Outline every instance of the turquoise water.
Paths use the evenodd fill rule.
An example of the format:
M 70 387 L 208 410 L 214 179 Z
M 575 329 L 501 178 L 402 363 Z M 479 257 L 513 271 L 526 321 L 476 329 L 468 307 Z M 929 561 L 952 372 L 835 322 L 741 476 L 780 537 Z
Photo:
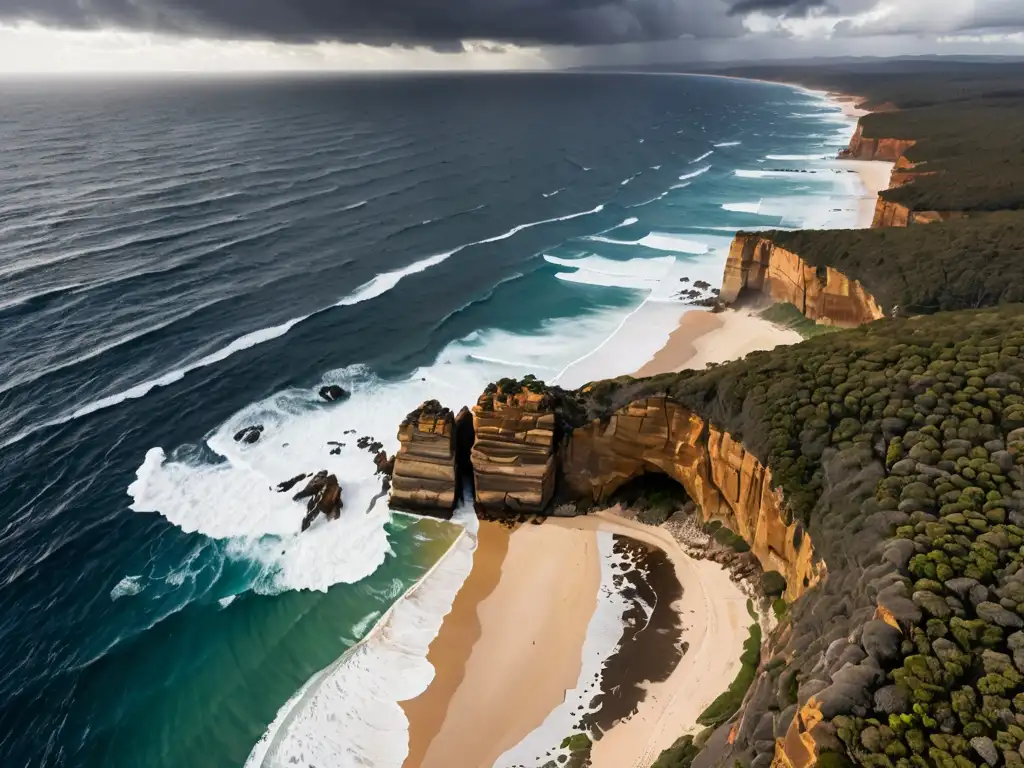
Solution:
M 733 231 L 758 226 L 854 226 L 859 191 L 855 177 L 823 161 L 847 141 L 853 126 L 815 96 L 788 87 L 688 77 L 544 74 L 290 80 L 3 85 L 0 238 L 0 532 L 0 647 L 8 663 L 0 672 L 0 756 L 5 764 L 43 766 L 242 766 L 270 727 L 274 764 L 284 754 L 323 755 L 326 741 L 309 705 L 314 689 L 350 715 L 317 765 L 397 764 L 405 728 L 394 698 L 423 683 L 423 665 L 394 649 L 424 645 L 467 555 L 438 573 L 446 588 L 417 594 L 392 634 L 351 654 L 271 727 L 279 712 L 312 677 L 344 655 L 443 554 L 462 530 L 457 525 L 395 516 L 380 501 L 371 455 L 355 446 L 356 437 L 372 434 L 393 452 L 401 416 L 429 397 L 458 409 L 497 377 L 530 373 L 567 385 L 639 369 L 686 308 L 674 296 L 683 277 L 718 282 Z M 346 502 L 342 519 L 298 535 L 303 508 L 272 487 L 288 477 L 325 468 L 339 474 Z M 623 319 L 645 302 L 658 311 L 649 339 L 615 340 Z M 334 382 L 354 391 L 346 403 L 325 404 L 315 390 Z M 231 435 L 254 422 L 266 427 L 257 445 L 238 445 Z M 330 688 L 363 670 L 351 690 Z M 391 658 L 405 675 L 375 670 Z

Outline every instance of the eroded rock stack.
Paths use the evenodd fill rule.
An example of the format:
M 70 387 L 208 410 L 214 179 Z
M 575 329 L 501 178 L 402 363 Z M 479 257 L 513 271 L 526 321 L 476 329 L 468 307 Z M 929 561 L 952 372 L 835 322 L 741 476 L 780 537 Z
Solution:
M 456 467 L 456 422 L 452 412 L 435 400 L 425 402 L 407 416 L 400 426 L 398 436 L 401 446 L 395 458 L 391 485 L 390 506 L 446 519 L 451 518 L 458 492 L 458 481 Z
M 554 494 L 556 478 L 554 401 L 541 382 L 530 379 L 523 382 L 505 380 L 489 387 L 472 410 L 475 437 L 471 457 L 474 475 L 476 508 L 481 516 L 499 518 L 544 511 Z
M 831 267 L 815 267 L 805 262 L 800 256 L 777 245 L 768 237 L 752 233 L 738 233 L 731 247 L 726 266 L 720 298 L 726 304 L 735 303 L 743 293 L 760 293 L 775 303 L 791 303 L 809 319 L 819 323 L 844 327 L 853 327 L 882 318 L 884 314 L 880 306 L 858 281 L 850 279 Z

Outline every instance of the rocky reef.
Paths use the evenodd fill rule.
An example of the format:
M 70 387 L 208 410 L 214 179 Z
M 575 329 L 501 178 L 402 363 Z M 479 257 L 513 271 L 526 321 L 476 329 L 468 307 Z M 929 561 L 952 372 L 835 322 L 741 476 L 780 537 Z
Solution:
M 399 428 L 400 449 L 394 459 L 391 483 L 390 505 L 396 508 L 447 519 L 451 518 L 458 494 L 456 443 L 456 420 L 453 412 L 435 400 L 426 402 L 406 416 Z M 381 462 L 377 460 L 379 470 Z
M 733 304 L 743 297 L 754 298 L 762 297 L 773 303 L 790 303 L 808 318 L 819 323 L 843 327 L 854 327 L 885 316 L 882 309 L 858 281 L 850 279 L 831 267 L 816 267 L 807 263 L 797 254 L 777 245 L 770 236 L 751 233 L 738 233 L 732 244 L 726 264 L 720 299 L 724 304 Z

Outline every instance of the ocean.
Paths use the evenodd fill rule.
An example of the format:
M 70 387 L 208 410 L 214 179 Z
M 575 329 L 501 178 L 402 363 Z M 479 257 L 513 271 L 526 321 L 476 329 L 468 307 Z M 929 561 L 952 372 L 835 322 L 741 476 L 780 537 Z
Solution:
M 743 227 L 855 227 L 861 186 L 856 176 L 828 161 L 848 140 L 855 126 L 821 95 L 786 86 L 713 78 L 654 75 L 539 73 L 367 77 L 0 82 L 0 650 L 0 764 L 30 766 L 398 766 L 404 757 L 406 725 L 397 701 L 417 694 L 431 679 L 425 652 L 472 561 L 472 516 L 465 511 L 452 523 L 389 512 L 370 455 L 355 440 L 370 435 L 394 452 L 398 422 L 425 398 L 459 409 L 498 377 L 531 373 L 565 387 L 636 370 L 660 347 L 687 307 L 677 296 L 685 279 L 719 283 L 732 232 Z M 272 487 L 298 473 L 335 471 L 345 489 L 342 519 L 298 533 L 304 508 Z M 626 339 L 616 331 L 642 308 L 651 333 Z M 331 383 L 353 391 L 344 403 L 327 403 L 316 392 Z M 257 444 L 236 443 L 232 435 L 251 423 L 265 426 Z

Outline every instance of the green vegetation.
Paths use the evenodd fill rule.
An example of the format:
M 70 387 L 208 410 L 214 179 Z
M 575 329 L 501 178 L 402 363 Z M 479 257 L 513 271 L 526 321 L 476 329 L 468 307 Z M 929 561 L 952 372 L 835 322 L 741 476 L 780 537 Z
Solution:
M 761 589 L 765 596 L 771 598 L 779 597 L 784 594 L 787 588 L 787 583 L 785 577 L 777 571 L 769 571 L 762 574 L 760 580 Z
M 895 705 L 863 716 L 838 715 L 833 722 L 850 758 L 862 766 L 983 765 L 982 754 L 997 754 L 1009 765 L 1022 765 L 1018 751 L 1024 741 L 1024 305 L 1009 305 L 997 308 L 882 321 L 704 371 L 647 380 L 650 393 L 663 392 L 704 414 L 715 413 L 717 425 L 739 438 L 770 468 L 796 518 L 813 527 L 829 507 L 817 506 L 825 485 L 825 458 L 838 452 L 871 456 L 884 467 L 870 503 L 893 521 L 889 537 L 907 542 L 910 552 L 904 574 L 910 600 L 903 600 L 903 641 L 875 687 L 890 686 Z M 701 716 L 701 724 L 722 723 L 736 711 L 753 677 L 757 660 L 745 656 L 744 669 L 732 687 Z M 788 701 L 797 701 L 796 670 L 782 674 Z M 715 540 L 729 540 L 727 529 L 717 528 Z
M 724 527 L 720 527 L 715 531 L 714 536 L 715 541 L 721 545 L 731 548 L 735 551 L 742 554 L 750 551 L 750 547 L 743 537 Z
M 776 304 L 761 312 L 761 317 L 774 324 L 798 332 L 804 339 L 827 333 L 838 332 L 839 328 L 832 326 L 819 324 L 809 319 L 794 305 L 788 302 Z
M 780 621 L 784 620 L 788 614 L 789 606 L 783 598 L 777 598 L 772 603 L 772 608 L 776 618 Z
M 700 751 L 700 747 L 694 744 L 694 736 L 686 735 L 677 740 L 670 748 L 663 751 L 651 768 L 689 768 Z
M 895 307 L 904 315 L 975 308 L 1024 301 L 1024 213 L 1004 213 L 977 220 L 963 220 L 912 227 L 857 230 L 774 232 L 769 235 L 777 244 L 798 254 L 811 266 L 830 266 L 852 279 L 860 281 L 888 315 Z M 780 314 L 776 306 L 763 315 L 773 322 L 778 322 L 768 313 Z
M 755 678 L 760 660 L 761 632 L 759 624 L 755 623 L 749 627 L 749 635 L 744 644 L 744 651 L 741 657 L 741 670 L 727 691 L 717 698 L 697 719 L 698 724 L 706 726 L 719 726 L 730 718 L 739 710 L 748 689 Z

